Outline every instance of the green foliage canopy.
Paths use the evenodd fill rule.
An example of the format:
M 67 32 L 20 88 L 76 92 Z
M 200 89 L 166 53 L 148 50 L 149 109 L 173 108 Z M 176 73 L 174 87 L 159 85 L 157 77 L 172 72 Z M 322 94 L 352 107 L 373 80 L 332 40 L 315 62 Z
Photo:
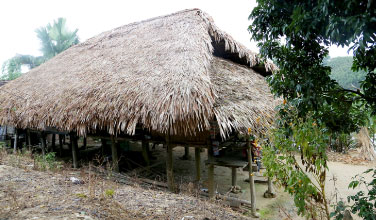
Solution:
M 376 75 L 375 71 L 376 65 L 376 1 L 354 0 L 335 1 L 323 0 L 291 0 L 287 1 L 273 0 L 258 0 L 258 6 L 254 8 L 249 18 L 254 21 L 249 28 L 254 40 L 259 41 L 260 52 L 263 57 L 274 60 L 281 70 L 273 74 L 268 80 L 273 93 L 282 97 L 297 108 L 300 116 L 304 117 L 309 112 L 313 112 L 313 117 L 325 124 L 334 132 L 352 132 L 365 123 L 366 118 L 362 113 L 365 107 L 376 114 Z M 336 81 L 331 78 L 331 68 L 323 64 L 324 59 L 328 54 L 328 46 L 333 44 L 343 46 L 350 46 L 354 52 L 354 61 L 352 67 L 354 71 L 363 70 L 368 74 L 360 84 L 361 90 L 351 90 L 341 87 Z

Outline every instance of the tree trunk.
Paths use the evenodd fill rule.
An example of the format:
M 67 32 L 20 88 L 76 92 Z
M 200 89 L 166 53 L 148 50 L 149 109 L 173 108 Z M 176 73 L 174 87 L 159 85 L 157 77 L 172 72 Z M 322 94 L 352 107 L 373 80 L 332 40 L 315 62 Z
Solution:
M 376 159 L 376 153 L 374 149 L 375 149 L 372 141 L 369 135 L 368 129 L 366 127 L 362 127 L 357 136 L 357 138 L 359 142 L 361 145 L 361 150 L 360 154 L 364 159 L 369 160 L 371 161 Z

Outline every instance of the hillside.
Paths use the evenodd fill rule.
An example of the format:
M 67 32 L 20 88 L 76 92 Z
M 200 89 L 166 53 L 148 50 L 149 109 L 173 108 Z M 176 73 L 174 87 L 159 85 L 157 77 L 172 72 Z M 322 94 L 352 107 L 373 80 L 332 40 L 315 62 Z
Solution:
M 331 78 L 336 80 L 341 86 L 347 89 L 350 89 L 355 90 L 360 87 L 360 81 L 364 80 L 365 76 L 366 76 L 366 72 L 362 71 L 357 72 L 353 72 L 351 69 L 353 58 L 352 56 L 347 56 L 343 57 L 338 57 L 326 59 L 323 64 L 330 66 L 332 70 Z

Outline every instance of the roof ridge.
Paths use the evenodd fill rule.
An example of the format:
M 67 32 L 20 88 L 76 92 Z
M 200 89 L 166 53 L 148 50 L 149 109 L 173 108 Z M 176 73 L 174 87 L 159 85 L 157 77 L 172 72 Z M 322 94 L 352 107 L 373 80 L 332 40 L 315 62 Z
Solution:
M 194 8 L 192 9 L 186 9 L 176 12 L 169 14 L 164 15 L 151 18 L 139 21 L 129 23 L 113 29 L 108 31 L 113 31 L 118 30 L 124 27 L 127 27 L 140 24 L 147 22 L 153 21 L 159 19 L 161 19 L 174 16 L 176 15 L 185 13 L 193 11 L 199 11 L 197 12 L 208 14 L 198 8 Z M 107 32 L 106 30 L 105 32 Z

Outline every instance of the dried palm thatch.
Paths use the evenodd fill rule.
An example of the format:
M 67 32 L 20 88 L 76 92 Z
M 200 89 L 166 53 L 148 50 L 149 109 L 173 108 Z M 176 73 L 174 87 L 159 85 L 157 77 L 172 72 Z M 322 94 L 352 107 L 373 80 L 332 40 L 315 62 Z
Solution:
M 43 129 L 48 126 L 67 131 L 77 131 L 81 136 L 98 129 L 107 130 L 112 134 L 123 132 L 131 135 L 135 133 L 136 124 L 155 132 L 174 135 L 191 136 L 210 129 L 210 121 L 216 118 L 219 123 L 222 138 L 234 130 L 239 131 L 249 128 L 260 130 L 270 122 L 275 102 L 263 77 L 250 68 L 261 63 L 256 54 L 234 40 L 227 34 L 216 27 L 208 15 L 198 9 L 193 9 L 126 25 L 101 34 L 68 49 L 47 62 L 2 87 L 0 94 L 0 123 L 25 128 Z M 276 67 L 271 63 L 263 63 L 265 71 L 273 71 Z M 9 90 L 25 98 L 8 95 Z M 228 58 L 227 60 L 216 57 L 215 55 Z

